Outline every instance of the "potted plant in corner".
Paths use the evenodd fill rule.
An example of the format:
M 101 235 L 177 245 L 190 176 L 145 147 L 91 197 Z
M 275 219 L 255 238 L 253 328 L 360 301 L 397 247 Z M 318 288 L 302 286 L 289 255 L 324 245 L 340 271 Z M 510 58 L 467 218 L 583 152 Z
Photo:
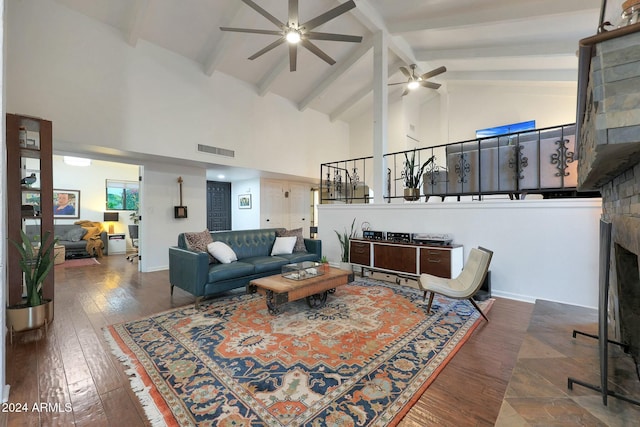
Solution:
M 410 156 L 405 152 L 405 157 L 404 168 L 402 173 L 402 177 L 404 180 L 404 199 L 408 201 L 415 201 L 420 199 L 420 186 L 425 168 L 434 161 L 435 156 L 432 156 L 428 159 L 422 165 L 416 164 L 416 149 L 414 148 Z
M 357 230 L 354 229 L 355 223 L 355 218 L 354 218 L 351 225 L 350 232 L 345 229 L 343 233 L 340 233 L 336 230 L 334 230 L 339 239 L 341 250 L 341 261 L 340 268 L 346 270 L 352 270 L 352 267 L 349 261 L 349 257 L 350 239 L 357 237 Z
M 43 299 L 43 283 L 54 264 L 54 249 L 57 239 L 51 237 L 51 232 L 46 232 L 39 248 L 34 247 L 25 232 L 21 230 L 21 243 L 11 241 L 20 253 L 20 267 L 23 273 L 26 291 L 26 298 L 22 303 L 7 307 L 7 326 L 9 327 L 12 341 L 14 332 L 36 329 L 49 324 L 53 318 L 53 300 Z

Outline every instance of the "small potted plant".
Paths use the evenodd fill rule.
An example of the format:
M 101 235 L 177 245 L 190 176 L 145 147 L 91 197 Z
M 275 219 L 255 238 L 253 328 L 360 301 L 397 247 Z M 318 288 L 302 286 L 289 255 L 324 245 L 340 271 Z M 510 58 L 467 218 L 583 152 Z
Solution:
M 349 257 L 350 239 L 357 237 L 357 230 L 355 230 L 355 218 L 354 218 L 351 225 L 350 232 L 345 229 L 343 233 L 340 233 L 336 230 L 334 230 L 339 239 L 341 250 L 341 269 L 351 270 L 353 268 L 349 262 Z
M 405 152 L 405 157 L 404 168 L 402 173 L 402 177 L 404 180 L 404 199 L 408 201 L 415 201 L 420 199 L 420 184 L 426 167 L 433 162 L 435 156 L 432 156 L 428 159 L 422 165 L 416 164 L 416 149 L 411 151 L 411 157 Z
M 47 325 L 53 319 L 53 300 L 43 299 L 43 283 L 54 264 L 54 249 L 57 239 L 51 237 L 51 232 L 46 232 L 39 248 L 35 248 L 25 232 L 21 231 L 22 242 L 11 241 L 20 253 L 20 267 L 23 273 L 26 290 L 26 299 L 19 304 L 7 307 L 7 325 L 10 329 L 11 339 L 13 338 L 13 332 L 17 332 L 40 328 Z
M 323 273 L 327 273 L 329 270 L 329 264 L 327 259 L 326 256 L 322 256 L 320 261 L 321 265 L 320 264 L 320 269 Z

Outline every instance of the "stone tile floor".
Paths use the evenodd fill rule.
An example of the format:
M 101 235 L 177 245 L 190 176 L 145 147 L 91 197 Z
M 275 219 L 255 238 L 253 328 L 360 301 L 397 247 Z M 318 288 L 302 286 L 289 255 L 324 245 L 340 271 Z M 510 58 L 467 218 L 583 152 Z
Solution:
M 536 426 L 640 426 L 640 407 L 609 396 L 606 407 L 599 392 L 574 384 L 573 390 L 569 390 L 567 384 L 568 377 L 595 385 L 600 384 L 600 373 L 597 340 L 583 336 L 572 337 L 573 329 L 597 335 L 597 310 L 546 301 L 537 300 L 525 338 L 519 352 L 517 361 L 507 388 L 496 424 L 501 427 Z M 609 389 L 635 400 L 640 400 L 640 384 L 632 358 L 615 345 L 609 345 Z

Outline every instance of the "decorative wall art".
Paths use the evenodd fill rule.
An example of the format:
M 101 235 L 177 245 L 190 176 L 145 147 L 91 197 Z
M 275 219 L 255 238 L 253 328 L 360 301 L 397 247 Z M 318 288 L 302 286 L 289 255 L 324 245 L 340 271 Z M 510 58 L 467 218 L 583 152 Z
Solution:
M 80 219 L 80 190 L 72 190 L 54 189 L 53 191 L 54 211 L 53 209 L 54 218 Z
M 251 194 L 242 194 L 244 195 L 239 195 L 238 203 L 239 209 L 251 209 L 252 205 L 251 196 Z

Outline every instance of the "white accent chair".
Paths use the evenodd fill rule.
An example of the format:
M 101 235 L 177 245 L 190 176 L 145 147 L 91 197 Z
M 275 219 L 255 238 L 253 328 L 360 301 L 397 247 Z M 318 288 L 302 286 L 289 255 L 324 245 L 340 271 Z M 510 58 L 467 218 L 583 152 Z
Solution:
M 482 285 L 487 274 L 492 257 L 493 251 L 480 247 L 478 248 L 472 248 L 468 258 L 461 272 L 456 278 L 450 279 L 435 276 L 427 274 L 421 274 L 418 281 L 419 286 L 424 292 L 424 299 L 426 299 L 427 292 L 430 292 L 427 310 L 429 314 L 435 293 L 437 293 L 455 299 L 468 299 L 484 318 L 488 322 L 489 320 L 479 307 L 472 297 Z

